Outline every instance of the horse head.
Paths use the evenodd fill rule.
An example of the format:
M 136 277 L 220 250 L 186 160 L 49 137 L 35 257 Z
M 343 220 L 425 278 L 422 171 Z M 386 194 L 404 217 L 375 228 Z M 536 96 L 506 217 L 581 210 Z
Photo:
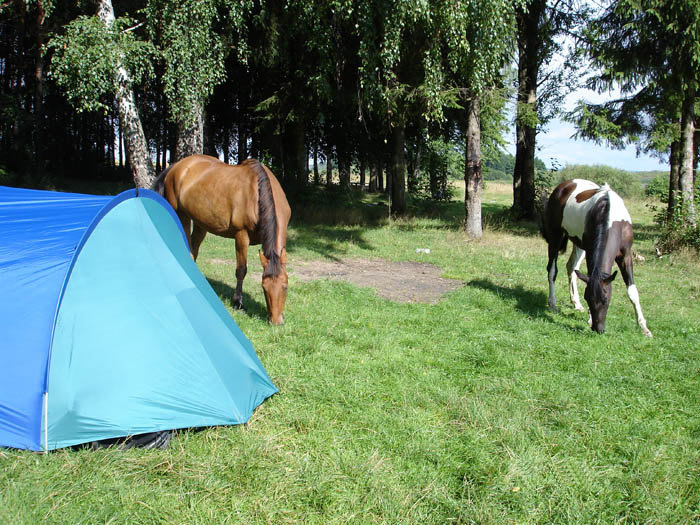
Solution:
M 577 277 L 586 283 L 586 288 L 584 294 L 584 298 L 588 305 L 591 318 L 591 329 L 601 334 L 605 332 L 605 322 L 610 302 L 612 289 L 611 284 L 617 274 L 617 270 L 612 274 L 585 275 L 578 270 L 575 270 Z
M 262 250 L 259 251 L 260 260 L 264 270 L 262 280 L 262 285 L 267 305 L 269 323 L 273 325 L 279 325 L 284 324 L 283 310 L 286 302 L 288 286 L 288 275 L 286 271 L 286 261 L 287 263 L 286 249 L 282 248 L 279 258 L 273 262 L 265 256 Z

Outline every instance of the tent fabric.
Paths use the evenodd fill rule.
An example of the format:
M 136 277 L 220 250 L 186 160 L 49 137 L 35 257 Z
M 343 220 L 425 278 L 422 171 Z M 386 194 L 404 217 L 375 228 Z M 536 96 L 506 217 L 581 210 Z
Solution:
M 260 403 L 277 391 L 251 345 L 190 257 L 182 227 L 169 204 L 157 194 L 148 190 L 130 190 L 115 197 L 92 196 L 0 187 L 0 406 L 0 446 L 38 450 L 49 450 L 97 440 L 177 428 L 244 423 Z

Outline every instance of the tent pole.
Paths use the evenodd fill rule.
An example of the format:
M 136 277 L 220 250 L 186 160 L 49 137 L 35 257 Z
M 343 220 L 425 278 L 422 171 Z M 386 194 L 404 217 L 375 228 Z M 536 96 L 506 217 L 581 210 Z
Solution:
M 44 428 L 44 454 L 47 455 L 48 453 L 48 419 L 47 415 L 48 403 L 48 392 L 44 392 L 43 400 Z

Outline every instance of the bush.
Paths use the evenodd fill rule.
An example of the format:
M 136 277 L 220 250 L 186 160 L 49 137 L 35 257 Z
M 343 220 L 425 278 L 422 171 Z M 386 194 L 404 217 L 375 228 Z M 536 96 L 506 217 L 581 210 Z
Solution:
M 659 210 L 655 217 L 655 221 L 662 227 L 662 235 L 657 244 L 660 250 L 664 252 L 671 252 L 686 247 L 693 248 L 700 254 L 700 224 L 697 220 L 697 211 L 700 204 L 700 199 L 696 191 L 695 203 L 696 213 L 695 220 L 691 222 L 689 214 L 687 209 L 679 203 L 676 207 L 672 216 L 668 218 L 666 208 Z
M 454 191 L 449 180 L 462 179 L 464 162 L 463 155 L 452 146 L 454 145 L 439 139 L 429 141 L 426 145 L 425 151 L 421 158 L 420 175 L 411 185 L 412 193 L 416 200 L 451 201 Z
M 574 179 L 587 179 L 601 185 L 606 183 L 623 198 L 632 197 L 638 197 L 644 195 L 644 188 L 637 174 L 608 166 L 600 165 L 568 165 L 559 172 L 559 181 Z
M 658 175 L 648 183 L 645 189 L 645 196 L 656 199 L 663 203 L 668 203 L 669 175 Z

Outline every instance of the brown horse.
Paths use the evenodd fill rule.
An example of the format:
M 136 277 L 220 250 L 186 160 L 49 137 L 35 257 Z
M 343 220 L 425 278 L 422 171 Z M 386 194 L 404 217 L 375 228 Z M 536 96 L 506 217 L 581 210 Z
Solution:
M 192 155 L 177 162 L 163 171 L 153 185 L 153 189 L 165 197 L 172 206 L 180 219 L 188 240 L 192 257 L 196 260 L 200 246 L 207 232 L 224 237 L 235 238 L 237 283 L 233 301 L 234 308 L 242 309 L 242 284 L 247 272 L 247 249 L 250 244 L 263 244 L 259 254 L 263 269 L 262 282 L 270 323 L 276 325 L 284 323 L 283 310 L 287 296 L 288 278 L 286 270 L 286 234 L 291 212 L 287 199 L 277 179 L 269 169 L 257 160 L 249 159 L 239 165 L 231 166 L 207 155 Z

